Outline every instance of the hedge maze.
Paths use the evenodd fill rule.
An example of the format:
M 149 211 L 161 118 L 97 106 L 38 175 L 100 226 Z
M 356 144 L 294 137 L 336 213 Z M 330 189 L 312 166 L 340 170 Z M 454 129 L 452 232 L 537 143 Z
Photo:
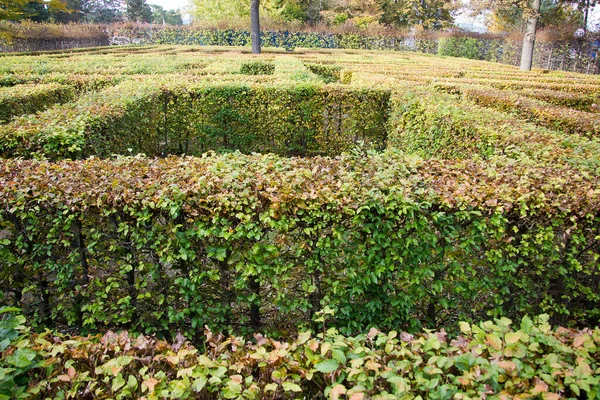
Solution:
M 148 46 L 104 48 L 0 58 L 0 279 L 2 305 L 19 307 L 33 326 L 83 334 L 120 330 L 174 340 L 179 331 L 195 344 L 205 343 L 204 327 L 226 334 L 262 333 L 287 339 L 301 330 L 334 328 L 344 336 L 367 332 L 371 327 L 415 333 L 427 328 L 457 333 L 458 321 L 475 322 L 547 314 L 551 323 L 573 328 L 597 326 L 600 320 L 600 140 L 600 78 L 563 72 L 522 73 L 510 66 L 417 54 L 342 50 L 267 52 L 258 59 L 242 51 L 221 48 Z M 267 388 L 234 379 L 210 382 L 215 392 L 234 382 L 236 390 L 294 398 L 299 389 L 311 398 L 316 387 L 353 399 L 346 379 L 344 390 L 326 380 L 309 390 L 304 375 Z M 580 390 L 597 397 L 593 381 L 575 389 L 561 380 L 553 390 L 567 398 Z M 322 374 L 334 373 L 325 352 L 310 362 Z M 396 397 L 411 383 L 384 379 L 383 387 Z M 472 379 L 469 394 L 478 399 L 489 381 Z M 513 394 L 539 387 L 531 380 L 506 390 Z M 462 390 L 458 383 L 430 398 L 445 398 Z M 386 343 L 401 346 L 395 336 L 387 336 L 369 352 Z M 506 321 L 489 332 L 508 331 Z M 484 343 L 475 331 L 469 341 Z M 293 344 L 304 349 L 308 337 Z M 416 353 L 429 351 L 415 344 Z M 597 331 L 590 342 L 600 343 Z

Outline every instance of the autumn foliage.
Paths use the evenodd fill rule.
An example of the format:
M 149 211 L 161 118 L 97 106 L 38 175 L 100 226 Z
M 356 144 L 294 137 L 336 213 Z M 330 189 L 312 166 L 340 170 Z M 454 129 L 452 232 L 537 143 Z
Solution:
M 2 306 L 17 306 L 32 329 L 26 330 L 15 309 L 8 308 L 1 322 L 0 389 L 45 396 L 85 397 L 313 398 L 478 398 L 492 396 L 598 397 L 597 327 L 600 317 L 600 252 L 598 98 L 600 83 L 597 77 L 540 71 L 526 77 L 511 67 L 493 68 L 487 63 L 412 54 L 267 52 L 259 62 L 253 55 L 216 48 L 149 46 L 8 57 L 0 67 L 0 108 L 5 116 L 0 131 L 0 281 Z M 507 318 L 522 322 L 519 329 L 512 328 Z M 534 323 L 525 316 L 546 314 Z

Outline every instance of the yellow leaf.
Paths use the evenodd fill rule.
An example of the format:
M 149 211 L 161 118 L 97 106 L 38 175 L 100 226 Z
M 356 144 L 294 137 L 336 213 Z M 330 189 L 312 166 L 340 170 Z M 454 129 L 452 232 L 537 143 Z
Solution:
M 517 333 L 509 332 L 505 334 L 505 340 L 507 344 L 513 344 L 518 342 L 520 337 L 521 336 Z

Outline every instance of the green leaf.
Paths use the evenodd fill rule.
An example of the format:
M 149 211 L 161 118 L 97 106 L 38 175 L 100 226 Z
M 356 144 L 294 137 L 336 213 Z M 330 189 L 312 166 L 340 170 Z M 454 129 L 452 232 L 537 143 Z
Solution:
M 188 388 L 188 387 L 184 381 L 185 380 L 177 380 L 173 386 L 173 382 L 172 384 L 172 388 L 171 397 L 174 398 L 184 398 L 184 394 L 185 394 Z
M 205 377 L 200 377 L 196 379 L 195 379 L 193 383 L 192 384 L 192 390 L 194 390 L 196 392 L 201 392 L 202 390 L 205 386 L 207 382 L 207 378 Z
M 330 359 L 329 360 L 325 360 L 320 362 L 315 365 L 315 369 L 320 372 L 323 373 L 330 373 L 335 371 L 338 369 L 339 365 L 338 361 Z
M 471 328 L 469 324 L 470 323 L 464 322 L 459 322 L 460 331 L 464 333 L 469 333 L 471 332 Z
M 298 334 L 298 338 L 297 343 L 299 345 L 301 345 L 305 343 L 309 340 L 311 336 L 311 332 L 309 331 L 305 331 L 307 332 L 302 332 Z
M 118 391 L 121 387 L 123 387 L 126 383 L 123 376 L 119 373 L 112 381 L 111 390 L 113 393 Z
M 456 357 L 454 362 L 456 367 L 463 371 L 468 371 L 475 364 L 476 360 L 472 353 L 466 353 Z
M 300 392 L 302 392 L 302 388 L 298 385 L 292 382 L 283 382 L 282 384 L 284 391 Z
M 332 356 L 334 360 L 338 361 L 339 364 L 344 365 L 346 364 L 346 357 L 343 351 L 339 349 L 333 349 L 332 352 Z
M 507 344 L 513 344 L 518 342 L 520 337 L 520 336 L 518 333 L 514 332 L 507 332 L 505 336 L 505 340 Z
M 37 353 L 35 351 L 28 349 L 17 349 L 11 356 L 7 357 L 7 361 L 9 364 L 21 369 L 27 368 L 31 365 L 36 357 Z

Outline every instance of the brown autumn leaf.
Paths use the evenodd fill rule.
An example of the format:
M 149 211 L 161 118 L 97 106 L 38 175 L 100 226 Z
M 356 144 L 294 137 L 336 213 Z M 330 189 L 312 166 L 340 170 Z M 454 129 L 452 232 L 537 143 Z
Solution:
M 516 365 L 514 362 L 506 360 L 504 360 L 497 363 L 503 369 L 508 372 L 511 372 L 516 370 Z
M 536 379 L 534 388 L 532 389 L 532 393 L 533 395 L 537 395 L 548 392 L 548 384 L 543 381 L 539 379 Z
M 339 384 L 337 384 L 331 389 L 329 393 L 330 399 L 335 400 L 339 399 L 339 397 L 347 392 L 347 390 L 343 385 Z
M 353 393 L 349 398 L 349 400 L 364 400 L 365 396 L 365 394 L 363 393 Z
M 144 379 L 143 384 L 149 389 L 147 390 L 151 393 L 153 392 L 155 387 L 160 381 L 156 379 L 153 377 L 150 378 L 145 380 Z

